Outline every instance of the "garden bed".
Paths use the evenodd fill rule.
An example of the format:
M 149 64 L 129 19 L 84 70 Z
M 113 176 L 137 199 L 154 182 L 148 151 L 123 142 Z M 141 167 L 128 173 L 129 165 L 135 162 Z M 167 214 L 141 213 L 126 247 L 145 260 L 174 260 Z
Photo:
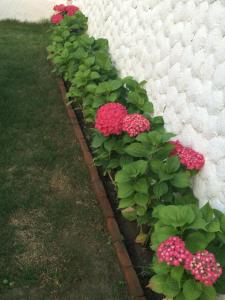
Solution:
M 118 209 L 118 201 L 116 190 L 111 178 L 107 175 L 104 175 L 101 168 L 97 168 L 100 177 L 104 186 L 113 211 L 120 230 L 124 238 L 124 242 L 136 272 L 143 288 L 145 295 L 148 300 L 158 300 L 163 298 L 152 291 L 148 288 L 146 288 L 149 280 L 149 274 L 151 261 L 152 257 L 152 252 L 143 245 L 134 242 L 136 237 L 139 232 L 136 221 L 131 222 L 126 220 Z M 92 152 L 91 143 L 88 126 L 86 126 L 82 111 L 77 105 L 76 107 L 76 102 L 73 102 L 73 108 L 78 120 L 80 126 L 83 133 L 90 152 Z M 149 268 L 146 270 L 147 265 Z
M 162 116 L 155 116 L 153 104 L 149 100 L 144 81 L 138 82 L 132 77 L 121 78 L 112 60 L 107 40 L 89 36 L 87 32 L 87 18 L 74 6 L 57 5 L 53 9 L 57 12 L 52 18 L 52 44 L 48 47 L 49 57 L 54 65 L 54 71 L 69 84 L 67 96 L 72 100 L 76 101 L 74 108 L 79 118 L 88 143 L 93 152 L 93 161 L 82 133 L 80 138 L 89 170 L 92 174 L 96 193 L 102 198 L 107 196 L 94 165 L 102 168 L 100 174 L 107 190 L 112 206 L 117 217 L 138 273 L 145 274 L 150 277 L 148 288 L 159 294 L 163 294 L 167 299 L 180 300 L 215 300 L 218 293 L 225 293 L 224 285 L 225 277 L 223 271 L 225 264 L 223 257 L 223 252 L 225 248 L 225 215 L 207 204 L 199 209 L 199 202 L 192 191 L 192 178 L 205 165 L 205 159 L 202 154 L 174 139 L 176 135 L 166 130 Z M 110 230 L 110 219 L 113 215 L 109 203 L 105 206 L 100 202 L 104 214 L 107 218 L 108 229 Z M 146 246 L 149 250 L 145 252 L 131 241 L 134 237 L 136 229 L 134 222 L 137 222 L 139 231 L 136 241 Z M 117 210 L 121 211 L 122 216 L 129 221 L 130 225 L 123 221 Z M 139 270 L 140 264 L 147 264 L 146 269 Z M 90 134 L 85 124 L 90 125 Z M 70 107 L 69 115 L 74 115 Z M 115 247 L 115 235 L 112 240 Z M 138 252 L 143 259 L 139 260 Z M 143 284 L 146 276 L 142 276 Z M 108 178 L 102 177 L 108 173 Z

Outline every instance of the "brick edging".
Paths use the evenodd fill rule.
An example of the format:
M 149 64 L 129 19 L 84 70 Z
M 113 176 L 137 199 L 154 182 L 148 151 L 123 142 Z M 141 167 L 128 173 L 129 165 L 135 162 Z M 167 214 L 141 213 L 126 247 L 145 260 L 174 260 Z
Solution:
M 93 189 L 94 189 L 97 199 L 106 221 L 107 228 L 118 259 L 126 281 L 128 286 L 129 293 L 132 299 L 137 300 L 146 300 L 144 293 L 137 275 L 135 271 L 128 253 L 126 248 L 111 206 L 104 187 L 97 170 L 93 163 L 93 159 L 85 140 L 83 133 L 81 129 L 75 113 L 71 105 L 68 105 L 64 83 L 62 80 L 58 79 L 58 83 L 66 109 L 72 125 L 75 136 L 78 141 L 80 145 L 84 160 L 88 169 Z

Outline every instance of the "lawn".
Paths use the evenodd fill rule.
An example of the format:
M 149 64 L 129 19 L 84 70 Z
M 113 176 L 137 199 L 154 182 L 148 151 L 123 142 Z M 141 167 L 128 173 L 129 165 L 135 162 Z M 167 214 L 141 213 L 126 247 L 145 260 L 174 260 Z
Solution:
M 19 23 L 12 21 L 1 21 L 0 27 L 0 179 L 0 300 L 7 300 L 49 300 L 53 299 L 78 300 L 129 300 L 126 287 L 111 245 L 110 240 L 105 231 L 102 215 L 98 207 L 90 185 L 88 174 L 78 145 L 74 139 L 72 130 L 62 102 L 56 81 L 46 60 L 46 47 L 48 43 L 48 24 L 33 24 Z

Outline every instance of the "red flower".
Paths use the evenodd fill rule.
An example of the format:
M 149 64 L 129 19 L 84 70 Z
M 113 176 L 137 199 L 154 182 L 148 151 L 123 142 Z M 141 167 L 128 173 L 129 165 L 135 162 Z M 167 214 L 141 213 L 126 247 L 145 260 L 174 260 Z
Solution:
M 122 132 L 122 126 L 124 117 L 128 114 L 127 113 L 126 107 L 119 103 L 109 103 L 100 107 L 97 112 L 96 117 L 95 124 L 95 128 L 99 130 L 104 136 L 108 136 L 114 134 L 119 136 Z
M 187 169 L 192 170 L 192 169 L 199 170 L 204 166 L 205 160 L 203 155 L 188 147 L 184 147 L 179 141 L 171 141 L 171 143 L 175 145 L 175 149 L 171 152 L 171 155 L 177 155 L 179 158 L 181 163 L 186 166 Z
M 51 17 L 51 22 L 52 24 L 56 24 L 60 23 L 63 19 L 63 16 L 59 13 L 54 15 Z
M 79 8 L 73 5 L 68 5 L 67 7 L 66 5 L 65 11 L 66 11 L 68 16 L 73 16 L 79 9 Z
M 180 265 L 191 255 L 189 251 L 185 249 L 185 244 L 180 238 L 175 236 L 172 236 L 160 244 L 157 250 L 157 256 L 160 262 L 165 262 L 169 265 L 178 266 Z
M 195 278 L 197 280 L 198 280 L 206 285 L 213 285 L 217 279 L 221 276 L 222 272 L 222 269 L 219 263 L 217 263 L 214 254 L 213 254 L 206 250 L 198 252 L 194 255 L 192 255 L 192 258 L 186 261 L 185 265 L 185 269 L 189 270 Z
M 59 4 L 61 5 L 55 5 L 53 9 L 56 11 L 60 12 L 64 12 L 66 7 L 64 4 Z
M 141 133 L 150 130 L 150 123 L 147 118 L 146 119 L 143 115 L 136 113 L 135 114 L 131 114 L 126 116 L 123 121 L 123 131 L 127 132 L 130 137 L 136 136 Z

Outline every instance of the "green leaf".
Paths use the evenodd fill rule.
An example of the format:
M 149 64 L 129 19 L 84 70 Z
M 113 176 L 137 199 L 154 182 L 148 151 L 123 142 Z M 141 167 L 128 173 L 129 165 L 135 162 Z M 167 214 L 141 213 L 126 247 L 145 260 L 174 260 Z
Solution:
M 114 91 L 120 88 L 123 84 L 122 80 L 118 79 L 116 80 L 112 80 L 108 82 L 109 84 L 109 91 Z
M 118 187 L 118 197 L 121 198 L 126 198 L 130 196 L 134 193 L 133 186 L 131 183 L 121 183 Z
M 131 144 L 125 147 L 124 150 L 126 153 L 134 157 L 148 157 L 149 153 L 148 149 L 143 145 L 139 143 L 134 143 L 132 144 Z
M 191 224 L 194 220 L 195 219 L 195 215 L 191 206 L 185 205 L 181 206 L 170 205 L 166 206 L 160 206 L 158 209 L 158 217 L 161 223 L 165 224 L 166 225 L 171 225 L 175 227 L 181 227 L 185 225 Z
M 222 274 L 219 278 L 214 285 L 215 288 L 217 293 L 220 294 L 225 294 L 225 271 L 223 268 L 223 272 Z M 224 257 L 224 253 L 223 251 L 223 255 Z
M 176 300 L 185 300 L 184 294 L 181 292 L 173 299 Z
M 131 178 L 135 178 L 140 175 L 142 175 L 146 172 L 148 164 L 147 161 L 142 160 L 138 160 L 138 161 L 133 162 L 124 166 L 122 169 L 122 170 L 127 176 L 127 177 Z
M 156 255 L 153 259 L 152 266 L 153 267 L 151 267 L 154 272 L 158 274 L 168 274 L 171 268 L 170 266 L 163 262 L 159 262 L 157 258 L 156 259 Z
M 190 173 L 186 171 L 187 172 L 180 172 L 174 175 L 172 180 L 171 181 L 172 185 L 178 188 L 185 188 L 190 186 Z
M 185 297 L 185 300 L 195 300 L 199 298 L 202 292 L 202 284 L 197 282 L 193 279 L 186 280 L 183 286 L 183 293 Z
M 152 244 L 151 248 L 154 250 L 156 250 L 159 244 L 164 241 L 171 236 L 175 236 L 179 233 L 178 232 L 174 227 L 170 226 L 161 226 L 154 230 L 154 231 L 151 236 L 151 240 Z
M 142 109 L 144 112 L 153 113 L 154 112 L 154 108 L 152 103 L 150 102 L 145 102 L 142 108 Z
M 199 299 L 197 300 L 216 300 L 217 298 L 216 291 L 214 287 L 212 286 L 203 286 L 203 291 Z
M 173 156 L 169 158 L 168 159 L 166 163 L 166 171 L 169 173 L 174 173 L 178 170 L 180 166 L 180 162 L 178 157 L 177 156 Z
M 134 199 L 134 202 L 140 206 L 146 207 L 149 201 L 149 199 L 148 195 L 141 193 L 136 193 L 133 199 Z
M 94 135 L 92 142 L 92 144 L 91 144 L 93 148 L 97 148 L 99 147 L 105 142 L 106 138 L 106 136 L 105 138 L 102 134 L 98 134 L 98 133 Z
M 151 277 L 150 281 L 147 287 L 148 287 L 152 290 L 157 293 L 162 293 L 164 292 L 164 288 L 165 282 L 167 278 L 167 275 L 161 274 L 157 275 L 156 275 L 152 277 Z
M 117 183 L 121 183 L 119 184 L 129 182 L 130 180 L 129 176 L 127 176 L 127 172 L 126 174 L 123 170 L 119 171 L 118 171 L 115 176 L 115 182 Z
M 102 76 L 97 72 L 91 72 L 90 75 L 90 79 L 94 80 L 97 79 L 98 79 Z M 95 90 L 96 92 L 96 89 Z
M 95 91 L 97 87 L 97 85 L 95 84 L 90 84 L 86 86 L 86 91 L 90 93 L 95 93 Z
M 136 210 L 131 207 L 125 209 L 124 208 L 121 212 L 124 218 L 130 221 L 132 221 L 136 220 L 137 216 Z
M 144 216 L 146 213 L 147 208 L 143 206 L 136 206 L 137 215 L 140 216 Z
M 120 158 L 120 163 L 121 167 L 122 167 L 132 162 L 133 162 L 133 158 L 131 156 L 127 155 L 122 155 Z
M 168 185 L 166 183 L 162 182 L 163 183 L 156 183 L 153 188 L 154 195 L 155 195 L 158 200 L 161 196 L 162 196 L 166 194 L 168 191 Z
M 107 170 L 111 170 L 119 167 L 120 166 L 119 159 L 117 158 L 113 159 L 110 159 L 109 163 L 107 165 Z
M 220 230 L 220 223 L 218 219 L 216 219 L 212 220 L 206 227 L 206 230 L 209 232 L 219 232 Z
M 184 272 L 184 268 L 183 266 L 180 266 L 172 268 L 171 273 L 171 277 L 178 282 L 178 283 L 180 287 L 180 283 Z
M 221 229 L 224 233 L 225 231 L 225 215 L 223 213 L 216 209 L 212 210 L 214 211 L 215 216 L 219 219 L 221 227 Z
M 167 277 L 166 281 L 164 283 L 163 293 L 169 298 L 173 298 L 177 295 L 179 294 L 180 290 L 180 289 L 179 285 L 177 281 L 170 277 Z
M 148 194 L 148 191 L 149 187 L 148 182 L 146 178 L 141 178 L 137 180 L 134 185 L 134 190 L 137 192 L 145 194 Z
M 208 241 L 203 233 L 199 232 L 193 232 L 195 233 L 191 233 L 186 237 L 185 242 L 186 247 L 193 253 L 206 249 L 207 246 L 209 242 Z
M 107 97 L 107 101 L 111 102 L 115 102 L 116 101 L 118 97 L 117 93 L 113 93 L 111 94 Z
M 157 174 L 158 174 L 163 165 L 162 161 L 160 160 L 151 160 L 150 163 L 150 167 L 153 172 Z
M 131 207 L 135 204 L 135 200 L 134 197 L 130 197 L 128 198 L 124 198 L 119 201 L 119 208 L 122 209 L 126 208 Z
M 207 203 L 201 208 L 201 212 L 204 219 L 208 222 L 210 222 L 213 218 L 213 210 L 210 206 L 209 203 Z

